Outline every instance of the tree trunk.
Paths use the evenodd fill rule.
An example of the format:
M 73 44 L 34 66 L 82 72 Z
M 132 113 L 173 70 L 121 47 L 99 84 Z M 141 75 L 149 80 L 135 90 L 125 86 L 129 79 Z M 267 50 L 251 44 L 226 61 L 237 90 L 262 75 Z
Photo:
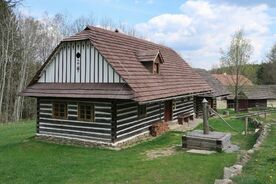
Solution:
M 238 94 L 239 96 L 238 91 L 238 75 L 236 75 L 236 79 L 235 90 L 235 112 L 238 112 L 239 110 L 239 103 Z
M 3 72 L 1 88 L 0 93 L 0 114 L 2 114 L 3 102 L 4 93 L 6 85 L 6 81 L 7 67 L 8 62 L 9 46 L 10 33 L 11 32 L 7 31 L 6 43 L 4 43 L 3 47 L 5 47 L 5 44 L 6 46 L 6 48 L 4 48 L 4 60 L 3 58 L 4 63 L 3 68 Z M 10 27 L 10 24 L 8 24 L 7 27 L 8 31 Z

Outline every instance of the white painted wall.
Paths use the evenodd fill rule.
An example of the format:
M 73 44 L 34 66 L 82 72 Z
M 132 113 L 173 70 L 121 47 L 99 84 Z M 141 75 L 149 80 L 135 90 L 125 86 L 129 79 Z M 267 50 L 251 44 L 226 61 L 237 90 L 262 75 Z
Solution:
M 276 107 L 276 100 L 267 100 L 267 107 Z
M 42 72 L 39 80 L 37 81 L 40 83 L 123 83 L 125 82 L 122 78 L 112 67 L 106 60 L 98 51 L 89 41 L 78 41 L 76 42 L 67 42 L 63 43 L 52 57 Z M 76 55 L 78 52 L 81 54 L 81 58 L 77 58 Z
M 226 109 L 227 107 L 227 100 L 221 99 L 217 99 L 217 109 Z

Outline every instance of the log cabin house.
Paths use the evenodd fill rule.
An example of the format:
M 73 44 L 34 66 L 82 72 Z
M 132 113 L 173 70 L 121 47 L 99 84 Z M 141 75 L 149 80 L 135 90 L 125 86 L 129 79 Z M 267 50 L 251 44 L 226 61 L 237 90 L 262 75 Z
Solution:
M 21 95 L 37 98 L 37 136 L 47 136 L 65 139 L 71 139 L 113 145 L 149 132 L 149 127 L 158 122 L 166 122 L 176 119 L 179 114 L 184 113 L 190 115 L 194 115 L 194 98 L 198 95 L 210 93 L 211 89 L 207 83 L 196 73 L 189 66 L 175 51 L 167 47 L 120 33 L 106 30 L 92 26 L 88 26 L 82 31 L 61 41 Z

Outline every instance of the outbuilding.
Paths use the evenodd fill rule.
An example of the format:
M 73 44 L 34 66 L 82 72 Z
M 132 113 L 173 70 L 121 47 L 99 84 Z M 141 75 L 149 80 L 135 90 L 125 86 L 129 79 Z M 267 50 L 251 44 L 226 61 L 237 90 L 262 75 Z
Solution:
M 197 69 L 194 69 L 209 85 L 212 89 L 212 93 L 208 94 L 199 95 L 195 98 L 196 110 L 196 114 L 197 116 L 201 116 L 202 114 L 202 102 L 204 98 L 207 100 L 211 108 L 215 109 L 213 110 L 222 109 L 226 109 L 227 107 L 227 97 L 230 93 L 226 87 L 215 77 L 210 73 L 204 69 L 200 69 L 196 68 Z
M 241 92 L 239 93 L 238 98 L 239 105 L 238 106 L 240 111 L 247 111 L 249 107 L 250 108 L 261 108 L 272 107 L 276 107 L 276 86 L 274 85 L 255 85 L 251 86 L 244 86 Z M 232 93 L 231 95 L 227 96 L 227 107 L 229 108 L 233 108 L 235 103 L 234 96 Z

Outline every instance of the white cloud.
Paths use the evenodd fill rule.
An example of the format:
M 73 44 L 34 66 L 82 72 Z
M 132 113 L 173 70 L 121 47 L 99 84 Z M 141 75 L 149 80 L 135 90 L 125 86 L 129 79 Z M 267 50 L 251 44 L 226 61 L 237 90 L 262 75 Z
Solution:
M 236 30 L 241 29 L 245 30 L 246 37 L 250 39 L 254 49 L 254 56 L 252 60 L 261 59 L 264 54 L 264 50 L 271 44 L 273 36 L 270 32 L 269 27 L 271 23 L 271 17 L 267 14 L 268 6 L 264 4 L 255 5 L 246 7 L 242 6 L 226 4 L 211 3 L 207 1 L 197 1 L 189 0 L 180 6 L 181 13 L 175 14 L 163 14 L 152 18 L 146 22 L 137 24 L 136 27 L 144 36 L 150 40 L 167 45 L 175 49 L 182 54 L 183 57 L 189 61 L 194 67 L 209 68 L 219 63 L 220 52 L 220 48 L 226 48 L 230 41 L 231 37 Z

